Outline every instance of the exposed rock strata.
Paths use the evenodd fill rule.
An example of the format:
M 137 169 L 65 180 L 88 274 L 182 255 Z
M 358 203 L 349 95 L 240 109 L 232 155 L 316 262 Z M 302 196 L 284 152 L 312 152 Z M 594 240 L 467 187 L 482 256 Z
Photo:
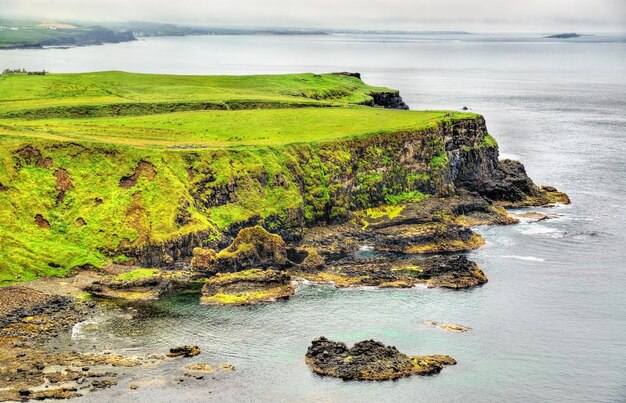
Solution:
M 85 290 L 97 297 L 108 298 L 131 300 L 146 300 L 155 299 L 171 288 L 171 283 L 170 278 L 164 276 L 160 270 L 152 269 L 142 269 L 138 268 L 127 272 L 116 275 L 107 275 L 87 286 Z
M 301 278 L 315 282 L 326 282 L 331 283 L 338 287 L 348 287 L 371 286 L 386 288 L 409 288 L 421 283 L 431 287 L 438 287 L 454 289 L 462 289 L 478 286 L 488 282 L 487 278 L 477 264 L 469 260 L 464 256 L 451 256 L 445 255 L 419 259 L 405 259 L 398 256 L 389 256 L 367 259 L 355 259 L 351 257 L 331 263 L 322 270 L 314 271 L 296 271 L 291 274 L 296 278 Z
M 313 341 L 306 354 L 305 361 L 313 371 L 321 375 L 331 376 L 348 380 L 391 380 L 414 375 L 430 375 L 438 373 L 447 365 L 455 365 L 456 361 L 452 357 L 444 355 L 422 356 L 411 357 L 398 351 L 395 347 L 387 346 L 374 340 L 362 341 L 349 348 L 344 343 L 336 342 L 320 337 Z
M 242 228 L 258 224 L 278 232 L 288 242 L 298 242 L 311 226 L 345 223 L 352 219 L 352 212 L 388 203 L 395 197 L 408 197 L 412 194 L 423 194 L 438 197 L 446 196 L 463 197 L 468 192 L 475 195 L 475 206 L 458 207 L 471 209 L 475 217 L 481 208 L 486 214 L 497 205 L 507 207 L 570 202 L 565 195 L 549 187 L 539 187 L 532 182 L 519 162 L 506 160 L 498 161 L 498 146 L 488 134 L 484 119 L 479 116 L 472 119 L 442 121 L 435 127 L 417 132 L 401 132 L 321 144 L 314 150 L 305 145 L 290 146 L 285 149 L 293 159 L 271 184 L 284 190 L 297 186 L 303 204 L 270 217 L 252 216 L 232 225 L 216 238 L 212 232 L 189 234 L 168 241 L 132 246 L 122 251 L 145 265 L 163 265 L 165 255 L 176 260 L 191 257 L 193 248 L 201 246 L 219 250 L 229 243 Z M 217 173 L 205 161 L 191 169 L 193 181 L 190 193 L 193 202 L 184 209 L 196 208 L 209 214 L 211 209 L 245 202 L 242 192 L 246 189 L 267 189 L 272 175 L 266 172 L 252 174 L 232 172 L 227 182 L 217 180 Z M 446 231 L 452 237 L 449 250 L 458 242 L 479 245 L 481 241 L 462 228 L 458 228 L 457 234 Z M 415 234 L 435 237 L 441 234 L 435 226 L 430 226 Z M 324 174 L 317 172 L 317 167 L 321 167 Z M 443 252 L 436 248 L 431 252 Z
M 447 198 L 427 198 L 420 202 L 380 209 L 369 209 L 358 213 L 354 220 L 341 224 L 313 228 L 306 232 L 301 242 L 303 246 L 313 247 L 323 256 L 329 258 L 355 253 L 364 245 L 381 252 L 413 253 L 418 254 L 459 252 L 474 249 L 484 244 L 482 238 L 471 230 L 468 226 L 486 224 L 509 224 L 517 222 L 501 208 L 495 207 L 479 196 L 466 194 Z
M 217 274 L 215 277 L 208 279 L 202 290 L 203 295 L 201 302 L 205 304 L 236 305 L 247 305 L 284 299 L 288 298 L 295 293 L 295 288 L 291 283 L 291 277 L 286 273 L 273 270 L 252 269 L 234 273 Z

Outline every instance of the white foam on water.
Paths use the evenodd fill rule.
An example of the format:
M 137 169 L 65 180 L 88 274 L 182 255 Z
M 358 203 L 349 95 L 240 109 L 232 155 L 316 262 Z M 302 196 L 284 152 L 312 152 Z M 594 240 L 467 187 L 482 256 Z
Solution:
M 551 234 L 559 231 L 555 228 L 553 228 L 541 225 L 535 224 L 537 223 L 533 223 L 528 225 L 521 225 L 519 228 L 520 233 L 527 235 Z
M 543 262 L 546 260 L 545 259 L 532 256 L 509 255 L 503 255 L 500 257 L 506 258 L 522 260 L 527 261 Z
M 92 319 L 89 320 L 77 323 L 73 326 L 71 334 L 71 340 L 75 340 L 80 339 L 85 337 L 85 333 L 83 330 L 84 327 L 96 327 L 98 324 L 98 322 Z

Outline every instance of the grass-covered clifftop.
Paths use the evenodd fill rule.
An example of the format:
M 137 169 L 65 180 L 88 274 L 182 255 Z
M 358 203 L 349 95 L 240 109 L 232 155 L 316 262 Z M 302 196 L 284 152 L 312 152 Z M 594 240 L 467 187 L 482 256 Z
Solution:
M 11 117 L 31 119 L 52 118 L 75 118 L 101 116 L 144 115 L 181 111 L 208 110 L 266 109 L 311 106 L 323 107 L 370 104 L 377 93 L 396 94 L 398 92 L 386 88 L 369 86 L 357 77 L 345 74 L 304 74 L 237 76 L 193 76 L 138 74 L 112 71 L 105 72 L 70 74 L 50 74 L 43 76 L 29 76 L 22 74 L 0 76 L 0 117 Z
M 4 76 L 0 78 L 0 279 L 0 284 L 31 279 L 36 276 L 61 274 L 88 264 L 99 266 L 111 260 L 121 262 L 134 258 L 145 265 L 160 265 L 190 255 L 194 246 L 215 244 L 240 227 L 258 223 L 283 234 L 293 234 L 310 224 L 348 220 L 349 211 L 452 193 L 455 179 L 473 169 L 486 170 L 497 156 L 497 143 L 488 135 L 482 117 L 471 113 L 402 111 L 368 107 L 378 99 L 397 98 L 397 91 L 365 85 L 358 77 L 338 74 L 228 77 L 142 75 L 117 72 L 43 76 Z

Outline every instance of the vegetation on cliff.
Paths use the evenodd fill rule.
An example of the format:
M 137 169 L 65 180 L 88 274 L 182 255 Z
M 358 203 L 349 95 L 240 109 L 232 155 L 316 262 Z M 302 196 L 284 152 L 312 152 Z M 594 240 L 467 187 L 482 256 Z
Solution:
M 497 176 L 497 144 L 487 133 L 483 118 L 471 113 L 398 111 L 364 106 L 383 102 L 378 106 L 403 107 L 397 91 L 365 85 L 356 74 L 304 74 L 273 76 L 168 76 L 109 72 L 36 76 L 12 75 L 0 77 L 0 254 L 0 285 L 32 279 L 38 276 L 63 275 L 73 268 L 100 266 L 109 261 L 129 262 L 150 267 L 171 266 L 176 260 L 190 258 L 195 247 L 221 250 L 241 228 L 257 224 L 285 236 L 286 241 L 297 239 L 308 226 L 349 221 L 355 211 L 386 205 L 362 214 L 363 227 L 380 213 L 395 215 L 404 203 L 453 194 L 458 186 L 480 191 L 480 185 L 494 178 L 492 194 L 504 191 Z M 477 246 L 482 241 L 459 227 L 457 241 Z M 439 233 L 437 224 L 425 224 L 421 234 L 427 237 Z M 521 196 L 534 185 L 529 179 L 520 191 Z

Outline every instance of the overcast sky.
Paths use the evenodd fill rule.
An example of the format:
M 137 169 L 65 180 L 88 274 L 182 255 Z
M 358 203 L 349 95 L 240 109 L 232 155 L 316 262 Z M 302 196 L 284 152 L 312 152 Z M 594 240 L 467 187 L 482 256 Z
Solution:
M 35 17 L 39 19 L 109 21 L 137 20 L 224 26 L 349 28 L 427 30 L 464 30 L 476 32 L 508 31 L 513 32 L 559 32 L 564 31 L 587 32 L 626 32 L 626 0 L 177 0 L 0 0 L 0 17 Z

